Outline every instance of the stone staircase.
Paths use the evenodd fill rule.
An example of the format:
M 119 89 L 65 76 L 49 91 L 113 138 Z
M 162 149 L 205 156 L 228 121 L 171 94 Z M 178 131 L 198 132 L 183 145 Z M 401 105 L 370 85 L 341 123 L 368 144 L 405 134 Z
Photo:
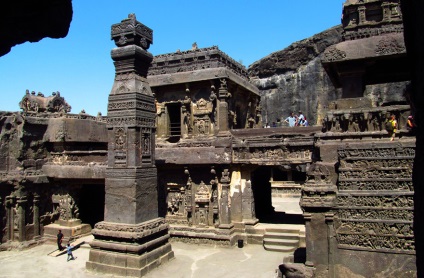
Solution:
M 265 250 L 270 251 L 282 252 L 286 252 L 286 253 L 295 251 L 298 248 L 304 246 L 305 238 L 305 234 L 303 229 L 296 227 L 286 227 L 282 224 L 281 227 L 266 228 L 265 233 L 263 237 L 263 245 Z

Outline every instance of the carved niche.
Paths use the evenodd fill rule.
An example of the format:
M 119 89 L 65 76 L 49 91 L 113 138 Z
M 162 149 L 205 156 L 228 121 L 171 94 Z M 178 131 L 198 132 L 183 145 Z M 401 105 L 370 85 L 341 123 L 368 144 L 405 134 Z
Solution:
M 312 165 L 310 165 L 307 171 L 307 180 L 305 184 L 302 188 L 302 192 L 301 199 L 300 203 L 303 209 L 306 210 L 317 208 L 330 208 L 333 206 L 336 199 L 336 187 L 333 180 L 333 177 L 335 173 L 335 167 L 333 163 L 314 162 Z
M 115 138 L 114 142 L 115 148 L 115 157 L 114 164 L 115 162 L 115 167 L 126 167 L 127 163 L 127 140 L 126 131 L 124 127 L 117 127 L 115 130 Z
M 186 212 L 186 192 L 185 187 L 180 185 L 176 183 L 167 183 L 167 195 L 166 199 L 167 207 L 167 221 L 171 223 L 178 224 L 187 224 L 186 217 L 187 219 Z
M 196 210 L 195 212 L 196 224 L 199 226 L 209 226 L 209 203 L 211 198 L 211 194 L 210 190 L 206 184 L 205 185 L 203 181 L 197 186 L 197 189 L 195 195 L 195 206 Z
M 194 129 L 194 133 L 198 135 L 207 135 L 211 133 L 211 118 L 214 106 L 213 107 L 213 103 L 202 98 L 200 98 L 197 102 L 193 104 L 192 108 L 194 120 L 193 121 Z

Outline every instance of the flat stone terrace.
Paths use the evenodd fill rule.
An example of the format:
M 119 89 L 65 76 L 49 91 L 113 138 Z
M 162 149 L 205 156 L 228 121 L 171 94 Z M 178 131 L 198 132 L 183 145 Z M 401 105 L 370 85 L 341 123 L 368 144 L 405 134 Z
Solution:
M 147 274 L 145 278 L 164 277 L 173 277 L 186 278 L 207 277 L 212 278 L 217 277 L 276 277 L 276 270 L 279 264 L 283 263 L 283 258 L 291 255 L 287 253 L 265 251 L 262 245 L 246 245 L 242 248 L 235 247 L 218 247 L 207 245 L 195 245 L 178 242 L 172 242 L 172 247 L 175 253 L 175 259 Z M 66 253 L 55 258 L 47 255 L 56 249 L 56 245 L 47 243 L 22 251 L 8 251 L 0 252 L 0 262 L 1 268 L 0 277 L 16 278 L 25 277 L 45 277 L 60 278 L 75 277 L 84 278 L 107 277 L 118 277 L 111 275 L 102 275 L 88 272 L 85 267 L 89 254 L 89 247 L 86 243 L 72 253 L 76 259 L 68 262 Z M 86 242 L 92 239 L 88 236 Z

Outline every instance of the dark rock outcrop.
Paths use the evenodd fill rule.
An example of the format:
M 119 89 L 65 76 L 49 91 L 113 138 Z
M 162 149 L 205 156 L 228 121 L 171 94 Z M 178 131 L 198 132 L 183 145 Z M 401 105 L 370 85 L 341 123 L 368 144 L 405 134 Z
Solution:
M 248 70 L 252 83 L 260 89 L 263 123 L 281 122 L 285 125 L 283 121 L 292 112 L 297 113 L 300 109 L 308 120 L 310 125 L 320 125 L 325 112 L 334 101 L 341 98 L 341 89 L 335 88 L 321 62 L 322 57 L 325 49 L 342 41 L 343 27 L 339 25 L 306 39 L 294 43 L 285 49 L 271 54 L 251 65 Z M 398 82 L 365 86 L 363 96 L 369 99 L 374 107 L 395 104 L 405 103 L 405 92 L 408 82 Z
M 275 52 L 250 65 L 248 70 L 250 77 L 266 78 L 275 75 L 280 75 L 292 71 L 297 71 L 301 66 L 305 66 L 312 60 L 320 55 L 327 47 L 335 44 L 341 42 L 342 36 L 341 36 L 343 29 L 341 24 L 303 40 L 299 41 L 292 44 L 283 50 Z
M 401 6 L 404 17 L 404 29 L 405 43 L 412 77 L 411 82 L 411 88 L 412 108 L 415 113 L 415 120 L 417 124 L 416 149 L 416 155 L 413 168 L 414 202 L 414 227 L 417 273 L 417 277 L 424 277 L 424 222 L 422 221 L 424 212 L 424 143 L 424 130 L 423 126 L 424 122 L 424 53 L 422 50 L 424 43 L 424 21 L 421 19 L 424 12 L 424 2 L 421 0 L 412 0 L 410 1 L 401 1 Z
M 263 115 L 264 122 L 273 122 L 279 120 L 283 121 L 293 110 L 296 114 L 300 109 L 304 113 L 311 125 L 319 122 L 324 110 L 328 105 L 328 103 L 339 98 L 337 89 L 333 86 L 320 61 L 320 55 L 327 47 L 342 41 L 342 25 L 327 30 L 307 39 L 294 43 L 285 49 L 271 54 L 251 65 L 248 70 L 253 82 L 260 90 Z
M 13 46 L 23 43 L 27 41 L 32 42 L 37 42 L 45 37 L 56 38 L 64 38 L 68 33 L 73 14 L 72 5 L 72 0 L 23 0 L 21 1 L 3 1 L 0 7 L 0 56 L 7 54 Z

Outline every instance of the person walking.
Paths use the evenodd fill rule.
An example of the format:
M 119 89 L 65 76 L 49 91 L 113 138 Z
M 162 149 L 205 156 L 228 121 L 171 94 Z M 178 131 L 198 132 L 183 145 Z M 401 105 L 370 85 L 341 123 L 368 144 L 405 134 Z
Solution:
M 72 251 L 72 247 L 68 242 L 67 247 L 67 261 L 72 260 L 76 259 L 73 257 Z

